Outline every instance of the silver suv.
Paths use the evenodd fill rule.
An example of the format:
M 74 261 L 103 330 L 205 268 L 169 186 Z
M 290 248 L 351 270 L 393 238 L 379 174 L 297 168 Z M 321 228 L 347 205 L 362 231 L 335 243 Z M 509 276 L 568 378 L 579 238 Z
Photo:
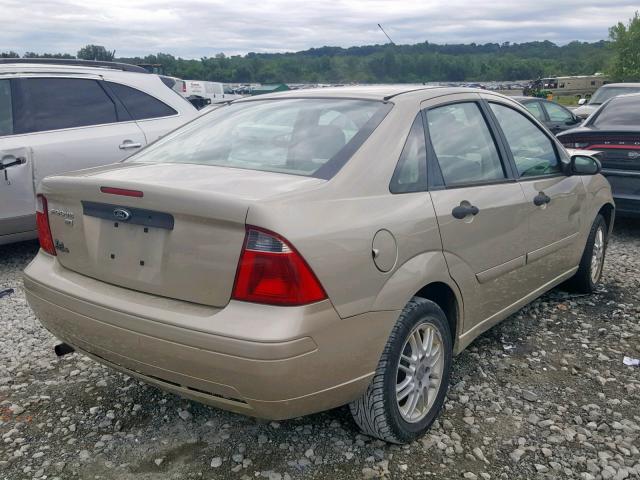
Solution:
M 640 93 L 640 83 L 616 83 L 605 85 L 599 88 L 589 100 L 583 99 L 579 101 L 580 106 L 572 111 L 575 115 L 584 120 L 594 112 L 604 103 L 608 100 L 617 96 L 627 94 Z
M 142 68 L 131 65 L 103 62 L 19 59 L 1 59 L 0 64 L 0 245 L 36 237 L 35 207 L 35 189 L 44 176 L 120 161 L 154 140 L 197 116 L 198 112 L 191 104 L 165 85 L 157 75 L 150 74 Z

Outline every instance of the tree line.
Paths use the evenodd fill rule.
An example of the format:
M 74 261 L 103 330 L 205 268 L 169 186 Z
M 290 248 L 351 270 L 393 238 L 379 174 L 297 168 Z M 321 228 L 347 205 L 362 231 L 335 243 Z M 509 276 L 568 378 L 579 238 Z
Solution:
M 371 45 L 346 48 L 338 47 L 325 47 L 290 53 L 252 53 L 230 56 L 220 53 L 214 56 L 197 59 L 183 59 L 167 53 L 159 53 L 142 57 L 115 57 L 115 53 L 101 46 L 87 45 L 76 54 L 77 58 L 109 61 L 114 60 L 134 64 L 161 64 L 167 73 L 181 78 L 239 83 L 353 83 L 359 83 L 487 81 L 511 81 L 563 75 L 589 75 L 599 72 L 609 73 L 615 80 L 640 80 L 640 19 L 637 13 L 627 25 L 620 23 L 610 29 L 610 41 L 588 42 L 574 42 L 560 46 L 548 41 L 517 43 L 501 43 L 440 45 L 427 42 L 411 45 Z M 38 54 L 28 51 L 23 57 L 75 58 L 70 54 L 52 53 Z M 16 52 L 0 53 L 4 57 L 18 57 Z
M 204 57 L 197 60 L 178 58 L 166 53 L 137 57 L 117 58 L 103 47 L 88 45 L 78 52 L 77 58 L 125 62 L 135 64 L 162 64 L 168 74 L 183 78 L 240 83 L 275 83 L 279 82 L 300 83 L 365 83 L 461 81 L 521 80 L 553 75 L 591 74 L 607 69 L 611 54 L 605 41 L 593 43 L 574 42 L 562 47 L 546 41 L 517 44 L 497 44 L 439 45 L 426 42 L 414 45 L 374 45 L 348 48 L 334 47 L 313 48 L 305 51 L 279 54 L 263 53 L 249 53 L 245 55 L 230 56 L 220 53 L 212 57 Z M 68 54 L 37 54 L 28 51 L 23 57 L 75 58 Z M 18 57 L 14 51 L 0 54 L 4 57 Z

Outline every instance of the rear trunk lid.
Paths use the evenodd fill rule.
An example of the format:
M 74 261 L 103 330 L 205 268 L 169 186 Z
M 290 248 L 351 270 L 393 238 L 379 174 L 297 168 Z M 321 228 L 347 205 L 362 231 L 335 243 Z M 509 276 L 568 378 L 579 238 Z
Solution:
M 580 148 L 584 150 L 590 150 L 599 152 L 598 157 L 602 164 L 604 170 L 612 170 L 640 171 L 640 132 L 635 131 L 613 130 L 584 129 L 560 137 L 562 143 L 567 144 L 580 144 Z
M 45 179 L 39 188 L 48 200 L 50 224 L 60 263 L 63 267 L 105 282 L 138 291 L 218 307 L 226 306 L 231 296 L 238 261 L 244 241 L 247 211 L 252 202 L 261 201 L 289 192 L 322 184 L 323 180 L 292 175 L 210 166 L 183 164 L 149 164 L 125 163 L 114 166 L 96 168 Z M 141 197 L 104 193 L 102 187 L 125 189 L 142 192 Z

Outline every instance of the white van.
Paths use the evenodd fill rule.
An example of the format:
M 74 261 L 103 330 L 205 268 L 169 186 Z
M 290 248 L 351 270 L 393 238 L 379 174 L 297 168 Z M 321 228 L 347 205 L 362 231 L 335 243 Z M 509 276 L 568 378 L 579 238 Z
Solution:
M 115 63 L 33 59 L 0 59 L 0 245 L 37 237 L 35 189 L 45 176 L 118 162 L 172 130 L 197 117 L 199 113 L 191 104 L 162 82 L 160 78 L 139 67 Z
M 242 97 L 240 95 L 233 94 L 223 83 L 215 82 L 192 80 L 185 80 L 184 83 L 182 95 L 188 98 L 194 96 L 210 99 L 212 103 L 218 103 L 231 100 Z

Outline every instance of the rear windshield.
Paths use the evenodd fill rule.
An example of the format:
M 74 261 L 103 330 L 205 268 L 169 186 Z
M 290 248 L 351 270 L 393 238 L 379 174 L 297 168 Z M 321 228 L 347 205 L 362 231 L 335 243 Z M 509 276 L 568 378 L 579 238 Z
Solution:
M 219 108 L 178 130 L 132 157 L 130 161 L 150 163 L 184 163 L 220 166 L 285 173 L 323 178 L 331 178 L 368 137 L 388 112 L 390 105 L 377 101 L 342 99 L 277 99 L 235 103 Z
M 621 95 L 635 93 L 640 93 L 640 87 L 624 87 L 602 87 L 596 91 L 589 102 L 590 105 L 599 105 L 612 98 Z
M 615 98 L 602 107 L 600 111 L 589 124 L 602 128 L 618 126 L 635 126 L 640 125 L 640 95 L 635 95 L 631 97 L 621 97 Z

